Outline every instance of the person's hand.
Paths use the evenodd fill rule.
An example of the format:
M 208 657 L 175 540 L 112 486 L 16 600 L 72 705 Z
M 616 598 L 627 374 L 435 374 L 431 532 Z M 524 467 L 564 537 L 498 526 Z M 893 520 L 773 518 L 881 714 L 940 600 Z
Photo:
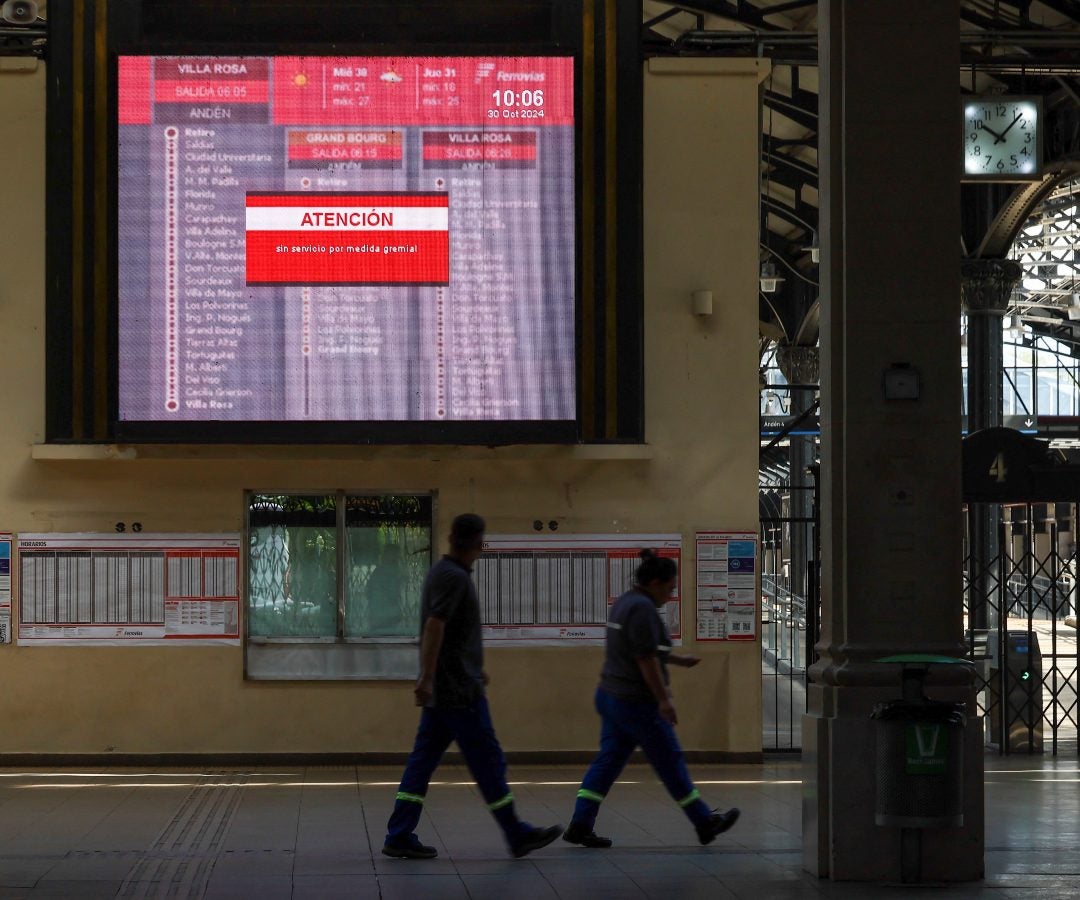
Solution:
M 481 675 L 482 683 L 486 686 L 490 684 L 490 677 L 486 670 L 482 670 Z
M 701 658 L 693 655 L 680 655 L 678 664 L 684 667 L 690 668 L 695 666 L 701 662 Z
M 674 704 L 670 696 L 667 699 L 659 704 L 659 713 L 661 718 L 673 725 L 677 724 L 677 716 Z
M 423 707 L 432 699 L 434 692 L 434 681 L 432 676 L 420 676 L 415 683 L 414 689 L 415 705 Z

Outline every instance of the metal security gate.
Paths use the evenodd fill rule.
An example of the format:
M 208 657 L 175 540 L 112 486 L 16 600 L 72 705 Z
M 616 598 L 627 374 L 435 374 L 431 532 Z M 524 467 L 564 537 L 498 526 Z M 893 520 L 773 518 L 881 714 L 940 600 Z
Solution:
M 975 664 L 979 712 L 984 715 L 985 743 L 1001 753 L 1077 753 L 1077 500 L 1080 496 L 1080 468 L 1046 443 L 1011 429 L 996 427 L 976 431 L 963 440 L 963 472 L 965 513 L 964 619 L 970 656 Z
M 1077 754 L 1077 547 L 1074 530 L 1076 507 L 1073 503 L 973 504 L 968 504 L 965 555 L 965 617 L 971 657 L 976 667 L 979 711 L 985 718 L 985 743 L 1001 753 Z M 989 519 L 998 536 L 983 560 L 971 535 L 977 533 L 979 518 Z
M 814 661 L 813 649 L 819 634 L 819 549 L 815 489 L 812 485 L 762 488 L 759 499 L 762 618 L 763 751 L 800 751 L 801 747 L 801 719 L 806 710 L 806 669 Z

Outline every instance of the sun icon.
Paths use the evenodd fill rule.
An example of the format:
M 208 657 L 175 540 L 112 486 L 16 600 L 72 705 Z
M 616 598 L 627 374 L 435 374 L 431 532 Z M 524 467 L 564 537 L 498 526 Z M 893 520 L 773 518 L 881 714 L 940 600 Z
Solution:
M 297 73 L 293 79 L 295 85 L 300 86 L 305 86 L 308 82 L 308 77 L 303 73 Z

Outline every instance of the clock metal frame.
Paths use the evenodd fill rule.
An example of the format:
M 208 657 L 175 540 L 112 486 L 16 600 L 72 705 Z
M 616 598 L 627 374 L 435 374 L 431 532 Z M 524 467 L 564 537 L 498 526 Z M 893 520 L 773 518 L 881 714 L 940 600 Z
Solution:
M 1044 172 L 1044 128 L 1043 97 L 1036 95 L 985 94 L 962 96 L 960 107 L 961 129 L 960 160 L 961 182 L 1028 182 L 1041 180 Z M 968 137 L 971 129 L 968 109 L 974 107 L 984 106 L 992 104 L 1008 106 L 1020 102 L 1033 104 L 1035 110 L 1034 165 L 1031 171 L 1023 172 L 1009 168 L 987 172 L 967 172 L 966 167 Z

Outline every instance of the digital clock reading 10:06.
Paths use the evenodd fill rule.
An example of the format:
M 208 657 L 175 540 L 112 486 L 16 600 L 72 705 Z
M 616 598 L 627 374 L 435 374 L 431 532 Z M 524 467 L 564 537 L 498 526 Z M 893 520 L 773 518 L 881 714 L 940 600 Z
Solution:
M 1008 181 L 1037 178 L 1041 168 L 1039 105 L 1038 98 L 995 95 L 968 99 L 964 102 L 964 178 Z
M 526 89 L 522 90 L 502 89 L 493 92 L 492 99 L 494 106 L 498 108 L 542 108 L 544 104 L 544 89 Z

